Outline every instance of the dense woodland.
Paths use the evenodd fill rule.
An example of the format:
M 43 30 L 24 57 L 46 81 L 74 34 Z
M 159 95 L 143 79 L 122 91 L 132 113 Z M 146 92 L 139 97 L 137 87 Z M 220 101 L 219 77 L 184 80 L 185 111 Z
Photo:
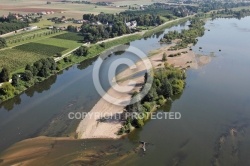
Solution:
M 154 70 L 153 74 L 145 74 L 145 83 L 147 79 L 153 79 L 153 83 L 148 93 L 138 102 L 127 106 L 126 108 L 126 112 L 132 113 L 136 113 L 141 116 L 136 117 L 136 116 L 127 117 L 126 121 L 123 127 L 120 129 L 119 134 L 122 134 L 126 132 L 130 132 L 132 126 L 138 128 L 143 127 L 144 123 L 148 118 L 147 114 L 155 110 L 157 105 L 162 106 L 167 100 L 171 98 L 171 96 L 181 93 L 183 91 L 185 84 L 185 80 L 186 76 L 184 71 L 180 69 L 175 68 L 165 63 L 164 67 L 162 68 L 154 69 Z M 142 89 L 144 88 L 149 89 L 150 85 L 147 83 L 142 87 Z M 140 97 L 136 91 L 132 96 L 133 97 Z

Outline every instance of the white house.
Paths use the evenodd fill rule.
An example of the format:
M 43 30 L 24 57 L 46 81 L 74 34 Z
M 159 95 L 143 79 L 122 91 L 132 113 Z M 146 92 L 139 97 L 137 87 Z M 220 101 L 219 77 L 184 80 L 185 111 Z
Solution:
M 36 26 L 29 26 L 31 27 L 27 27 L 26 30 L 29 30 L 27 31 L 38 29 L 38 27 Z
M 129 21 L 131 22 L 127 22 L 125 23 L 128 28 L 131 29 L 135 29 L 137 26 L 137 21 Z

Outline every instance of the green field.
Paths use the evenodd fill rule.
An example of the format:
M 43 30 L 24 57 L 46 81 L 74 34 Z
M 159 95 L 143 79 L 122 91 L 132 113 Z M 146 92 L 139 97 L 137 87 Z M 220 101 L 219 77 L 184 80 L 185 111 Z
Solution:
M 50 35 L 42 37 L 38 37 L 34 39 L 28 40 L 27 42 L 20 45 L 14 46 L 0 50 L 0 69 L 4 66 L 8 67 L 12 73 L 13 72 L 23 70 L 26 65 L 26 64 L 30 64 L 42 58 L 52 57 L 56 55 L 58 53 L 64 54 L 69 52 L 83 44 L 78 41 L 79 40 L 83 38 L 75 33 L 65 32 L 60 32 L 59 35 L 57 34 Z M 31 35 L 25 33 L 24 36 L 29 35 Z
M 77 47 L 78 47 L 83 43 L 76 42 L 78 41 L 68 40 L 53 38 L 48 38 L 50 39 L 45 39 L 37 41 L 36 43 L 45 44 L 52 46 L 67 48 L 64 50 L 60 52 L 64 54 L 76 48 Z
M 24 44 L 13 48 L 15 49 L 23 51 L 28 52 L 39 54 L 50 56 L 52 56 L 56 54 L 57 53 L 59 53 L 65 51 L 67 48 L 55 46 L 50 45 L 46 44 L 34 43 L 31 42 L 31 43 Z
M 46 29 L 38 29 L 40 30 L 30 31 L 29 31 L 17 34 L 13 36 L 10 36 L 5 38 L 8 46 L 11 47 L 12 47 L 23 44 L 40 40 L 47 38 L 53 37 L 53 36 L 65 33 L 64 31 L 54 31 Z
M 20 69 L 25 67 L 28 64 L 30 64 L 42 58 L 46 58 L 48 57 L 46 54 L 42 55 L 43 54 L 38 54 L 31 52 L 24 51 L 16 49 L 7 49 L 5 50 L 1 50 L 0 53 L 0 68 L 4 67 L 4 66 L 10 69 L 11 72 L 13 72 Z
M 54 38 L 68 40 L 79 41 L 79 42 L 83 40 L 83 36 L 82 36 L 77 33 L 68 32 L 70 33 L 66 33 L 54 36 L 52 37 Z

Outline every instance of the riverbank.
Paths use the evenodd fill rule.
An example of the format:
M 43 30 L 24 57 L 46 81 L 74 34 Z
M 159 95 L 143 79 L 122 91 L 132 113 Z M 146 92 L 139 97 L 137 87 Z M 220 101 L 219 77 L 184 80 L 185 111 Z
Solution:
M 28 89 L 36 84 L 42 83 L 43 81 L 47 79 L 51 76 L 56 74 L 73 65 L 84 61 L 85 60 L 91 59 L 95 57 L 100 55 L 100 54 L 113 48 L 116 46 L 123 44 L 128 43 L 135 40 L 140 39 L 152 33 L 155 33 L 169 26 L 170 27 L 179 24 L 180 22 L 184 22 L 188 20 L 188 18 L 193 16 L 186 16 L 188 17 L 181 18 L 174 20 L 166 22 L 163 24 L 150 30 L 147 30 L 140 32 L 132 34 L 125 35 L 114 38 L 101 41 L 101 43 L 103 42 L 105 43 L 105 47 L 100 46 L 98 43 L 94 44 L 89 47 L 89 52 L 87 56 L 72 56 L 72 54 L 67 54 L 64 58 L 69 58 L 66 63 L 63 58 L 57 62 L 61 63 L 59 69 L 48 77 L 46 78 L 37 79 L 32 83 L 25 84 L 22 88 L 18 88 L 21 90 L 16 91 L 13 95 L 5 97 L 4 96 L 0 102 L 0 103 L 4 103 L 3 102 L 13 98 L 18 95 L 22 94 L 24 92 Z
M 137 68 L 132 70 L 128 68 L 116 76 L 116 80 L 119 81 L 115 83 L 114 87 L 109 89 L 105 95 L 110 95 L 116 98 L 111 102 L 104 100 L 105 96 L 99 100 L 89 113 L 93 115 L 96 114 L 99 116 L 88 116 L 83 119 L 78 126 L 76 131 L 78 139 L 103 138 L 109 138 L 116 139 L 122 137 L 119 135 L 117 135 L 118 130 L 123 126 L 122 121 L 118 120 L 112 120 L 100 121 L 103 117 L 100 115 L 120 115 L 124 111 L 124 107 L 115 105 L 112 103 L 116 103 L 121 100 L 126 101 L 130 100 L 132 95 L 134 91 L 138 91 L 142 86 L 144 82 L 144 75 L 135 78 L 130 76 L 135 75 L 146 70 L 146 67 L 143 62 L 143 60 L 136 63 L 132 68 Z M 175 67 L 183 69 L 191 68 L 196 69 L 210 61 L 210 57 L 206 56 L 196 55 L 193 51 L 188 48 L 183 49 L 174 51 L 168 51 L 169 48 L 176 44 L 174 43 L 153 51 L 153 52 L 149 58 L 153 68 L 158 68 L 164 66 L 165 61 L 162 61 L 162 57 L 165 52 L 167 55 L 180 53 L 180 56 L 172 57 L 167 57 L 167 63 Z M 125 93 L 120 93 L 115 90 L 116 86 L 120 86 L 125 91 L 129 88 L 131 88 L 131 85 L 136 85 L 135 88 Z

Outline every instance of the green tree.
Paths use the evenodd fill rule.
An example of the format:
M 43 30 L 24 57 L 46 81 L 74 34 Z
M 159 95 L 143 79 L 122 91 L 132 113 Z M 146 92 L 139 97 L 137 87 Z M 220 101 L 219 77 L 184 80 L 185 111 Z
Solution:
M 49 76 L 50 74 L 50 69 L 46 66 L 44 65 L 41 69 L 38 74 L 38 76 L 42 77 L 46 77 L 45 78 Z
M 28 70 L 25 70 L 24 74 L 23 72 L 23 77 L 24 81 L 28 81 L 32 80 L 33 76 L 32 72 Z
M 1 72 L 0 75 L 0 81 L 3 82 L 8 82 L 10 78 L 10 73 L 8 69 L 9 68 L 4 67 Z
M 18 86 L 19 82 L 19 75 L 17 74 L 13 74 L 12 77 L 12 85 L 14 86 Z

